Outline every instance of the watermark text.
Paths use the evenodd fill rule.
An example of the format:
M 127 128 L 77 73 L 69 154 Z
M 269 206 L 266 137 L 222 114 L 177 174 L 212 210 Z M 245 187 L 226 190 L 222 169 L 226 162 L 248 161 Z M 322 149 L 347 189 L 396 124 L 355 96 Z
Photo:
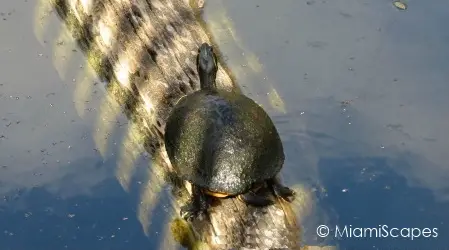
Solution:
M 317 227 L 316 232 L 319 237 L 324 237 L 347 238 L 389 238 L 387 237 L 396 238 L 403 238 L 413 240 L 419 238 L 438 238 L 438 228 L 423 228 L 405 227 L 401 228 L 395 227 L 390 227 L 387 225 L 379 225 L 376 227 L 357 227 L 349 225 L 330 227 L 326 225 L 321 225 Z

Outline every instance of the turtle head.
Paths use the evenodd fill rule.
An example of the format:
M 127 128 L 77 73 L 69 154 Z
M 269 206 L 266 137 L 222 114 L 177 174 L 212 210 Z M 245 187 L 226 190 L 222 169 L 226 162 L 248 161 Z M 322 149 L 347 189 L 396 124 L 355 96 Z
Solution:
M 200 80 L 200 85 L 201 89 L 206 89 L 215 90 L 216 86 L 215 81 L 218 68 L 217 62 L 217 58 L 213 50 L 212 46 L 206 43 L 203 43 L 198 50 L 196 61 L 197 65 L 197 69 Z

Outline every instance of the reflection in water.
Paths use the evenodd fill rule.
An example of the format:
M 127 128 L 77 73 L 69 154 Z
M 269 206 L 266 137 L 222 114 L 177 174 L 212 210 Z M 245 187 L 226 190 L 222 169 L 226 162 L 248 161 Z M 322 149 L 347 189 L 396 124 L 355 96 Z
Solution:
M 440 165 L 429 157 L 428 150 L 442 150 L 434 147 L 421 152 L 416 151 L 415 145 L 420 143 L 417 137 L 411 138 L 410 135 L 402 130 L 400 124 L 382 126 L 379 122 L 360 112 L 356 108 L 361 100 L 356 101 L 353 105 L 347 105 L 341 106 L 338 101 L 332 98 L 310 100 L 309 105 L 314 107 L 313 109 L 319 110 L 319 114 L 311 111 L 305 114 L 304 118 L 308 132 L 307 133 L 311 135 L 314 146 L 319 153 L 321 157 L 353 156 L 374 157 L 386 157 L 392 161 L 398 161 L 399 158 L 405 164 L 393 164 L 393 168 L 396 172 L 406 176 L 410 185 L 416 185 L 430 189 L 438 200 L 447 200 L 448 195 L 447 188 L 449 173 Z M 333 126 L 326 126 L 332 122 Z
M 127 132 L 121 140 L 111 140 L 117 137 L 116 129 L 121 110 L 120 106 L 124 105 L 129 107 L 134 106 L 129 100 L 129 93 L 112 83 L 107 90 L 109 94 L 103 95 L 100 101 L 98 108 L 99 115 L 95 124 L 95 128 L 93 136 L 95 142 L 96 148 L 103 158 L 107 158 L 111 152 L 111 141 L 119 147 L 116 173 L 117 179 L 125 191 L 132 193 L 130 186 L 135 177 L 137 165 L 134 163 L 142 154 L 143 150 L 142 146 L 144 138 L 141 129 L 137 128 L 142 124 L 131 123 L 127 128 Z M 161 188 L 163 184 L 160 183 L 162 176 L 154 171 L 158 168 L 156 164 L 152 164 L 151 168 L 145 168 L 144 174 L 145 178 L 140 180 L 142 184 L 140 189 L 137 210 L 137 217 L 141 223 L 145 234 L 149 236 L 149 229 L 151 224 L 152 212 L 160 202 Z M 85 63 L 79 70 L 78 78 L 72 81 L 76 83 L 74 99 L 78 114 L 85 119 L 88 100 L 96 97 L 92 96 L 93 82 L 98 81 L 89 64 Z M 67 70 L 67 65 L 71 63 L 72 46 L 73 40 L 68 33 L 67 28 L 63 25 L 58 36 L 55 40 L 54 45 L 54 64 L 63 80 Z M 134 108 L 128 109 L 129 119 L 134 119 L 138 116 Z M 87 55 L 90 60 L 98 60 L 95 55 Z M 151 227 L 153 232 L 157 231 L 157 228 Z M 156 224 L 168 224 L 159 222 Z
M 405 11 L 398 11 L 391 3 L 346 1 L 312 1 L 308 4 L 298 1 L 289 1 L 282 4 L 275 4 L 269 1 L 224 2 L 230 16 L 238 25 L 238 33 L 245 44 L 249 45 L 265 65 L 266 72 L 278 83 L 276 87 L 292 116 L 305 112 L 302 119 L 308 123 L 306 128 L 317 134 L 326 135 L 336 139 L 335 144 L 327 146 L 325 138 L 320 138 L 322 144 L 315 142 L 319 155 L 344 156 L 350 154 L 397 157 L 393 154 L 410 154 L 407 158 L 410 168 L 395 166 L 396 172 L 407 177 L 409 185 L 431 189 L 437 199 L 448 199 L 449 178 L 448 159 L 449 140 L 447 131 L 449 120 L 446 114 L 448 86 L 447 34 L 441 32 L 448 21 L 447 11 L 449 2 L 438 0 L 432 5 L 419 1 Z M 355 100 L 344 110 L 340 106 L 342 100 Z
M 89 197 L 78 192 L 67 198 L 63 198 L 53 192 L 49 192 L 46 186 L 27 189 L 19 194 L 16 190 L 6 194 L 5 197 L 9 197 L 7 203 L 0 205 L 0 244 L 0 249 L 84 249 L 88 250 L 109 249 L 157 249 L 159 240 L 158 232 L 164 230 L 163 223 L 166 212 L 160 208 L 155 213 L 157 214 L 154 229 L 156 233 L 147 236 L 140 230 L 140 224 L 135 215 L 135 204 L 140 198 L 135 196 L 131 193 L 125 193 L 113 176 L 89 186 Z M 72 168 L 83 167 L 81 162 L 69 167 Z M 73 178 L 68 177 L 60 181 L 64 182 Z M 110 169 L 111 165 L 103 167 Z M 162 205 L 168 202 L 162 200 Z M 82 186 L 79 182 L 77 186 Z
M 407 240 L 400 240 L 393 238 L 375 238 L 365 241 L 346 238 L 339 239 L 338 243 L 342 249 L 349 248 L 361 249 L 370 246 L 382 247 L 426 249 L 429 243 L 435 249 L 447 247 L 448 241 L 443 236 L 447 230 L 449 219 L 446 212 L 449 206 L 447 199 L 447 190 L 437 182 L 430 187 L 415 184 L 410 177 L 403 177 L 413 169 L 426 167 L 426 171 L 434 171 L 438 170 L 422 155 L 414 153 L 406 148 L 383 147 L 379 144 L 373 146 L 360 140 L 367 137 L 362 131 L 376 131 L 375 125 L 356 110 L 349 106 L 342 107 L 337 101 L 332 98 L 326 99 L 316 99 L 310 102 L 321 113 L 307 112 L 301 117 L 306 124 L 303 133 L 307 135 L 317 155 L 316 169 L 320 184 L 325 191 L 321 196 L 317 206 L 327 208 L 329 217 L 327 221 L 313 222 L 310 228 L 314 229 L 321 223 L 331 226 L 376 227 L 383 225 L 396 227 L 439 228 L 439 238 Z M 438 174 L 442 180 L 447 179 L 445 171 Z M 324 240 L 337 241 L 334 237 L 328 237 Z M 350 114 L 352 124 L 348 124 L 348 114 Z M 441 186 L 440 193 L 434 188 Z M 300 176 L 292 176 L 293 180 Z M 332 121 L 333 126 L 327 126 Z M 433 172 L 428 175 L 437 174 Z
M 288 114 L 274 117 L 284 141 L 287 156 L 284 178 L 289 185 L 303 179 L 314 188 L 319 201 L 318 206 L 305 208 L 314 215 L 304 221 L 306 243 L 332 239 L 317 239 L 315 229 L 320 223 L 328 224 L 374 226 L 382 223 L 394 226 L 413 226 L 442 227 L 442 236 L 447 230 L 448 173 L 447 168 L 447 116 L 442 116 L 441 107 L 447 107 L 447 53 L 445 41 L 442 36 L 447 17 L 446 12 L 447 3 L 441 0 L 434 5 L 418 2 L 404 13 L 391 12 L 391 4 L 333 1 L 290 1 L 281 5 L 262 1 L 228 2 L 235 12 L 242 12 L 242 18 L 233 18 L 242 32 L 237 33 L 227 20 L 226 15 L 211 15 L 210 19 L 221 18 L 226 21 L 211 21 L 211 25 L 223 51 L 235 44 L 222 31 L 234 34 L 238 50 L 246 50 L 248 43 L 264 64 L 264 69 L 253 65 L 255 60 L 241 60 L 244 67 L 231 67 L 241 82 L 258 102 L 265 103 L 263 95 L 270 87 L 253 84 L 264 82 L 245 75 L 248 69 L 266 74 L 277 83 L 274 96 L 281 95 Z M 152 217 L 138 216 L 146 232 L 159 230 L 156 213 L 159 208 L 150 206 L 167 195 L 158 195 L 159 186 L 135 186 L 136 176 L 144 176 L 142 182 L 158 182 L 132 163 L 141 150 L 131 143 L 121 143 L 136 135 L 131 128 L 123 139 L 117 140 L 121 164 L 117 171 L 118 179 L 131 196 L 141 192 L 128 205 L 139 211 L 153 211 Z M 110 155 L 111 141 L 103 139 L 118 133 L 108 127 L 113 122 L 118 104 L 107 95 L 103 103 L 98 105 L 102 110 L 95 128 L 96 146 L 104 158 Z M 386 239 L 370 241 L 343 240 L 340 246 L 367 249 L 375 245 L 379 247 L 416 248 L 445 248 L 448 241 L 441 237 L 430 241 L 397 241 Z M 88 119 L 88 101 L 95 102 L 93 79 L 88 67 L 83 64 L 77 80 L 74 101 L 79 115 Z M 66 57 L 64 62 L 55 62 L 56 67 L 65 65 L 74 53 L 66 41 L 59 49 L 68 49 L 57 54 Z M 12 224 L 5 220 L 5 245 L 14 246 L 25 242 L 12 242 L 9 236 Z M 40 231 L 23 222 L 31 217 L 23 213 L 22 229 L 30 230 L 26 238 L 31 237 Z M 95 207 L 104 214 L 115 211 L 110 208 L 124 203 L 124 198 L 114 204 Z M 100 244 L 86 239 L 86 246 L 75 240 L 80 248 L 87 249 Z M 134 235 L 127 237 L 139 243 L 141 233 L 133 228 L 128 228 Z M 16 218 L 12 207 L 2 207 L 7 217 Z M 341 100 L 361 97 L 342 109 Z M 9 198 L 18 200 L 23 191 L 8 193 Z M 129 220 L 136 224 L 135 211 L 128 214 Z M 239 61 L 240 56 L 230 53 L 231 61 Z M 60 75 L 72 82 L 61 66 Z M 95 181 L 85 184 L 85 189 L 89 190 Z M 51 19 L 38 19 L 36 25 Z M 61 204 L 56 198 L 46 201 Z M 56 237 L 40 236 L 50 241 Z M 102 234 L 113 227 L 103 228 Z M 116 35 L 105 32 L 104 37 Z M 120 195 L 124 191 L 117 189 L 116 193 Z
M 43 46 L 50 45 L 53 63 L 60 77 L 70 85 L 69 93 L 73 88 L 73 101 L 77 114 L 87 123 L 93 123 L 94 127 L 91 130 L 93 141 L 87 140 L 77 145 L 69 146 L 76 149 L 81 147 L 83 151 L 89 151 L 99 158 L 90 158 L 79 161 L 61 159 L 56 162 L 62 164 L 70 162 L 68 166 L 52 168 L 52 180 L 48 180 L 48 185 L 39 179 L 50 177 L 50 171 L 48 166 L 33 168 L 35 172 L 43 171 L 43 177 L 34 177 L 39 194 L 27 195 L 25 202 L 31 199 L 42 199 L 46 196 L 57 197 L 46 200 L 47 205 L 54 203 L 66 206 L 65 200 L 76 199 L 85 199 L 80 203 L 89 203 L 85 210 L 90 209 L 98 214 L 77 214 L 72 218 L 72 213 L 62 214 L 62 219 L 66 217 L 88 221 L 93 217 L 106 217 L 101 222 L 104 226 L 93 225 L 98 231 L 98 237 L 89 230 L 82 231 L 86 225 L 80 224 L 80 228 L 67 227 L 66 232 L 74 235 L 69 238 L 47 233 L 40 238 L 49 241 L 59 238 L 62 246 L 55 245 L 56 250 L 65 246 L 69 249 L 124 249 L 130 247 L 137 249 L 177 249 L 172 239 L 168 222 L 174 214 L 169 196 L 161 183 L 165 177 L 159 173 L 157 161 L 148 168 L 148 155 L 143 148 L 145 136 L 142 132 L 142 122 L 139 116 L 143 116 L 141 103 L 137 108 L 129 93 L 113 83 L 105 90 L 97 77 L 89 64 L 75 52 L 79 50 L 63 24 L 53 39 L 46 40 L 42 37 L 49 37 L 52 21 L 58 22 L 48 7 L 49 1 L 41 1 L 36 7 L 37 12 L 34 22 L 36 35 Z M 132 222 L 132 228 L 122 227 L 103 221 L 109 219 L 114 221 L 112 214 L 120 213 L 120 210 L 127 210 L 126 216 L 118 219 L 118 223 Z M 1 241 L 2 246 L 30 249 L 31 240 L 18 247 L 19 242 Z M 128 230 L 126 236 L 119 237 L 118 234 L 103 235 L 116 228 Z M 87 57 L 95 67 L 98 63 L 99 57 L 87 51 Z M 23 227 L 38 231 L 28 219 L 16 225 Z M 4 208 L 8 211 L 18 207 L 17 203 L 7 203 Z M 82 234 L 91 235 L 92 239 L 87 239 L 76 234 L 77 230 Z M 122 189 L 117 192 L 117 184 L 113 180 L 117 181 L 128 194 L 126 196 Z M 17 179 L 19 186 L 33 184 Z M 52 228 L 50 224 L 42 227 L 44 233 Z M 78 151 L 70 149 L 75 156 L 82 158 L 83 154 L 77 155 Z M 49 160 L 59 157 L 53 151 Z M 10 189 L 13 183 L 1 182 L 6 186 Z M 128 117 L 123 117 L 122 112 L 124 106 Z M 116 197 L 113 201 L 107 202 L 110 195 Z M 139 219 L 140 225 L 136 227 L 135 218 Z M 91 137 L 87 134 L 83 134 L 83 140 Z M 52 201 L 64 197 L 64 201 L 58 202 Z M 106 204 L 95 205 L 98 200 Z M 108 242 L 119 239 L 120 243 Z M 66 101 L 71 104 L 71 100 L 67 97 Z M 141 162 L 143 154 L 145 163 Z M 73 206 L 83 206 L 79 203 Z M 38 211 L 38 206 L 32 209 Z M 97 189 L 102 189 L 99 194 Z M 26 188 L 23 192 L 28 193 Z M 141 235 L 142 230 L 145 235 Z
M 49 17 L 51 14 L 53 7 L 50 1 L 43 0 L 40 0 L 36 1 L 36 6 L 34 7 L 33 24 L 33 31 L 36 38 L 42 47 L 46 42 L 44 38 L 44 32 L 45 30 L 48 26 L 51 19 Z
M 378 135 L 384 128 L 368 118 L 356 109 L 358 100 L 351 104 L 343 103 L 333 98 L 304 99 L 304 109 L 297 108 L 285 116 L 281 115 L 273 116 L 282 134 L 285 145 L 286 161 L 284 178 L 287 184 L 299 181 L 308 184 L 315 190 L 314 195 L 316 206 L 310 207 L 311 215 L 301 222 L 304 227 L 304 244 L 314 244 L 321 242 L 328 244 L 336 244 L 343 249 L 349 248 L 362 249 L 375 246 L 381 249 L 387 246 L 401 249 L 405 247 L 423 249 L 430 245 L 444 249 L 448 243 L 444 237 L 449 219 L 446 212 L 449 206 L 447 199 L 447 171 L 440 171 L 438 166 L 426 159 L 425 154 L 418 154 L 404 146 L 400 147 L 384 146 L 380 143 L 369 142 L 370 135 Z M 331 226 L 376 227 L 381 223 L 393 227 L 404 227 L 439 228 L 439 237 L 430 239 L 398 240 L 393 238 L 366 240 L 323 238 L 317 237 L 316 230 L 317 226 L 322 224 Z M 423 171 L 419 178 L 432 178 L 433 183 L 424 184 L 410 174 L 417 170 Z
M 398 156 L 401 160 L 392 162 L 388 157 L 358 157 L 339 158 L 325 157 L 320 160 L 319 167 L 323 182 L 328 191 L 326 196 L 322 201 L 322 205 L 332 208 L 339 218 L 328 226 L 338 225 L 340 229 L 345 226 L 379 228 L 379 225 L 385 225 L 389 228 L 437 228 L 437 234 L 427 238 L 420 236 L 415 229 L 416 238 L 412 240 L 408 238 L 401 239 L 390 237 L 375 237 L 375 232 L 369 240 L 369 245 L 382 249 L 384 245 L 394 249 L 429 249 L 430 244 L 432 249 L 443 249 L 447 248 L 448 241 L 446 237 L 449 220 L 447 214 L 449 203 L 442 203 L 436 200 L 428 189 L 414 187 L 410 187 L 407 180 L 391 169 L 409 167 L 405 162 L 408 156 Z M 367 245 L 366 241 L 347 237 L 342 237 L 339 244 L 342 249 L 365 249 Z
M 227 65 L 232 71 L 233 76 L 237 79 L 245 94 L 252 98 L 262 106 L 269 112 L 275 113 L 287 113 L 284 101 L 276 89 L 271 79 L 266 75 L 264 67 L 260 62 L 258 57 L 248 48 L 243 44 L 235 29 L 235 25 L 227 13 L 221 1 L 215 1 L 208 3 L 214 7 L 212 9 L 210 6 L 204 16 L 208 29 L 218 44 L 221 50 L 226 51 L 226 57 L 232 57 L 232 61 L 226 61 Z

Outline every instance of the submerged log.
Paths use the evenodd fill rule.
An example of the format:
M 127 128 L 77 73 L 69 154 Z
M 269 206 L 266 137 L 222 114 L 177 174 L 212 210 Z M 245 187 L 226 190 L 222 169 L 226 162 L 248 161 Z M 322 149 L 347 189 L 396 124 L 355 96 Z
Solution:
M 176 170 L 171 165 L 167 157 L 163 143 L 164 125 L 171 109 L 179 98 L 199 88 L 199 81 L 196 71 L 195 59 L 199 45 L 204 42 L 213 43 L 198 18 L 198 2 L 191 3 L 186 0 L 53 0 L 53 6 L 70 30 L 72 35 L 86 55 L 91 65 L 101 79 L 108 83 L 107 88 L 116 90 L 115 86 L 120 86 L 121 101 L 126 115 L 141 127 L 142 137 L 141 141 L 147 151 L 151 154 L 155 164 L 164 169 L 165 179 L 173 186 L 174 206 L 179 208 L 189 187 L 177 179 Z M 280 201 L 272 206 L 261 208 L 250 207 L 235 199 L 222 199 L 212 206 L 206 218 L 196 220 L 190 224 L 193 240 L 179 239 L 188 249 L 198 247 L 197 241 L 211 249 L 300 249 L 300 229 L 291 205 Z M 230 91 L 240 91 L 229 72 L 221 62 L 217 78 L 217 86 Z

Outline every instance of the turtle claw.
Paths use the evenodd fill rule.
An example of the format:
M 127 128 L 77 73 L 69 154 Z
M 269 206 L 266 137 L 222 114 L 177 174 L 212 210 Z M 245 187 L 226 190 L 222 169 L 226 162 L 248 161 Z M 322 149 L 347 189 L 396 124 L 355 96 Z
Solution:
M 292 202 L 295 198 L 295 192 L 291 189 L 278 183 L 274 183 L 276 184 L 273 184 L 273 188 L 274 194 L 278 197 L 279 197 L 288 202 Z
M 190 222 L 197 218 L 201 215 L 204 214 L 204 210 L 203 210 L 192 202 L 189 203 L 181 207 L 180 212 L 180 216 L 185 220 Z
M 196 187 L 194 187 L 193 190 L 191 200 L 186 204 L 180 208 L 180 216 L 184 219 L 190 222 L 201 216 L 206 214 L 208 208 L 208 204 L 205 195 Z

